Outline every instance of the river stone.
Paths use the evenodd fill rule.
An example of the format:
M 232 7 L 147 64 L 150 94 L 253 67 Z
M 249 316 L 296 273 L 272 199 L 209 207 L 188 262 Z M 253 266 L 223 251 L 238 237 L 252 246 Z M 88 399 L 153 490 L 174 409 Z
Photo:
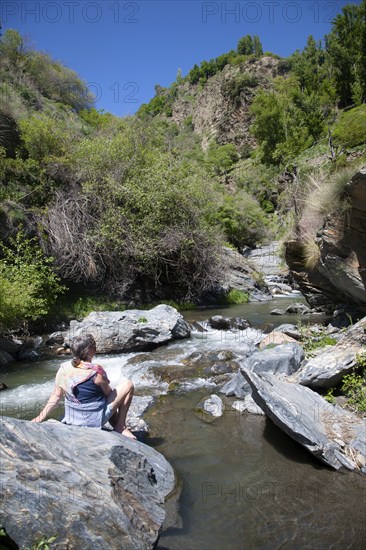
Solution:
M 49 335 L 48 339 L 46 341 L 46 345 L 49 346 L 56 344 L 63 344 L 65 339 L 65 335 L 66 335 L 65 331 L 56 331 Z
M 285 310 L 281 309 L 273 309 L 272 311 L 271 309 L 270 315 L 283 315 L 285 314 Z
M 310 308 L 305 305 L 305 304 L 296 302 L 298 303 L 294 303 L 287 307 L 285 313 L 288 314 L 300 314 L 302 315 L 307 314 L 311 312 Z
M 153 396 L 134 396 L 130 405 L 127 418 L 127 424 L 130 429 L 134 432 L 139 432 L 146 433 L 149 431 L 149 427 L 142 417 L 153 404 L 155 400 Z
M 0 350 L 6 352 L 12 356 L 12 357 L 16 357 L 17 354 L 20 349 L 22 344 L 20 341 L 16 342 L 16 341 L 0 337 Z
M 213 394 L 208 397 L 204 398 L 196 405 L 195 412 L 196 416 L 203 420 L 207 422 L 211 422 L 213 420 L 222 416 L 224 411 L 224 405 L 220 397 L 214 394 Z
M 320 395 L 308 388 L 282 380 L 269 373 L 256 374 L 247 369 L 244 373 L 245 377 L 252 387 L 252 395 L 254 400 L 274 423 L 318 458 L 337 470 L 344 469 L 352 470 L 366 475 L 366 421 L 349 412 L 342 409 L 336 405 L 331 405 Z
M 11 354 L 6 351 L 4 351 L 0 350 L 0 367 L 4 367 L 11 363 L 15 361 L 14 357 Z
M 267 335 L 261 342 L 259 346 L 260 350 L 264 349 L 268 346 L 275 346 L 287 343 L 298 343 L 295 339 L 288 335 L 288 334 L 276 331 L 273 331 Z
M 30 547 L 38 542 L 44 535 L 57 537 L 52 547 L 56 549 L 78 548 L 138 550 L 154 548 L 165 517 L 164 499 L 174 489 L 175 481 L 173 470 L 165 458 L 152 448 L 114 432 L 74 426 L 67 426 L 55 421 L 39 424 L 4 417 L 0 422 L 3 453 L 1 463 L 2 486 L 1 513 L 1 523 L 10 537 L 22 548 Z
M 245 396 L 244 400 L 239 400 L 235 401 L 232 405 L 232 408 L 239 411 L 241 413 L 247 412 L 252 414 L 263 415 L 265 414 L 261 408 L 256 404 L 251 395 L 246 395 L 248 396 Z
M 241 369 L 249 369 L 254 372 L 269 372 L 276 375 L 282 375 L 289 376 L 298 370 L 304 358 L 304 352 L 301 346 L 296 342 L 291 342 L 271 348 L 256 352 L 249 357 L 245 361 L 241 363 Z
M 302 367 L 292 379 L 300 384 L 316 388 L 329 388 L 338 384 L 342 379 L 344 375 L 352 371 L 357 362 L 357 355 L 364 353 L 366 345 L 366 317 L 348 329 L 335 345 L 319 353 L 313 358 L 304 363 Z
M 232 376 L 230 380 L 223 385 L 219 391 L 227 396 L 234 396 L 238 398 L 243 398 L 251 392 L 250 387 L 248 383 L 241 372 L 239 371 Z
M 280 332 L 288 335 L 296 340 L 300 340 L 301 339 L 301 335 L 296 325 L 287 323 L 279 326 L 274 329 L 274 332 Z
M 287 376 L 295 372 L 299 368 L 304 356 L 303 348 L 297 343 L 287 343 L 273 348 L 255 352 L 245 360 L 241 362 L 240 371 L 234 374 L 229 381 L 221 387 L 220 392 L 228 396 L 234 396 L 240 399 L 244 398 L 251 393 L 251 388 L 242 373 L 244 370 L 249 369 L 255 372 L 269 372 L 281 376 Z
M 215 315 L 217 316 L 213 316 L 208 319 L 208 323 L 211 328 L 219 330 L 227 330 L 231 328 L 231 322 L 230 318 L 221 316 L 222 315 Z
M 176 339 L 186 338 L 190 336 L 189 326 L 178 311 L 173 307 L 166 305 L 160 305 L 150 310 L 129 310 L 122 312 L 92 312 L 82 322 L 70 321 L 70 329 L 66 337 L 67 344 L 78 335 L 91 333 L 96 341 L 98 353 L 130 352 L 135 351 L 148 351 Z

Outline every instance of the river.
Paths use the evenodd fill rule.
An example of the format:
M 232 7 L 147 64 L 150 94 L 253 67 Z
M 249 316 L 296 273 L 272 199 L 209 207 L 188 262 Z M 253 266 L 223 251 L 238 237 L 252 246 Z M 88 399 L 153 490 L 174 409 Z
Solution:
M 236 332 L 212 331 L 205 333 L 195 332 L 189 340 L 177 342 L 149 353 L 98 356 L 98 360 L 106 369 L 113 385 L 122 374 L 133 379 L 138 394 L 159 395 L 157 403 L 148 413 L 146 418 L 150 426 L 150 435 L 147 442 L 165 455 L 176 470 L 181 490 L 177 514 L 169 514 L 158 546 L 158 550 L 275 550 L 280 549 L 361 550 L 366 543 L 366 480 L 355 474 L 342 474 L 335 472 L 316 460 L 263 416 L 241 415 L 230 406 L 234 398 L 225 398 L 226 409 L 223 417 L 210 424 L 204 422 L 195 415 L 195 406 L 201 397 L 218 390 L 204 380 L 191 379 L 179 395 L 167 394 L 168 383 L 154 374 L 155 368 L 179 368 L 190 354 L 197 351 L 230 350 L 240 354 L 245 347 L 254 346 L 260 328 L 300 320 L 296 315 L 272 317 L 269 310 L 286 307 L 293 298 L 279 298 L 269 302 L 245 304 L 224 309 L 186 312 L 184 317 L 191 322 L 204 319 L 213 314 L 246 317 L 254 327 L 242 332 L 240 338 Z M 2 414 L 28 419 L 36 414 L 52 390 L 55 373 L 64 358 L 54 358 L 32 363 L 18 363 L 1 374 L 1 379 L 10 389 L 1 393 Z M 301 322 L 317 322 L 323 319 L 319 316 L 301 316 Z

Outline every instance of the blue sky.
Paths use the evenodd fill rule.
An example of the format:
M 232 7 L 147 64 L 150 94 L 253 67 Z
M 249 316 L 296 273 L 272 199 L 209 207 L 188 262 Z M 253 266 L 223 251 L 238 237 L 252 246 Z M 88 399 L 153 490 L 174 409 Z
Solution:
M 29 37 L 33 46 L 48 53 L 75 71 L 86 81 L 97 98 L 96 107 L 123 116 L 134 113 L 140 105 L 153 97 L 155 83 L 166 87 L 175 79 L 179 67 L 185 75 L 194 64 L 210 59 L 235 48 L 239 39 L 246 34 L 259 34 L 265 51 L 271 51 L 284 57 L 304 46 L 310 33 L 317 39 L 321 39 L 330 29 L 332 20 L 345 4 L 350 3 L 345 0 L 263 0 L 229 1 L 173 0 L 138 0 L 134 1 L 104 0 L 95 1 L 79 0 L 36 1 L 28 0 L 1 0 L 0 17 L 3 23 L 3 30 L 13 27 Z M 361 0 L 352 2 L 359 4 Z

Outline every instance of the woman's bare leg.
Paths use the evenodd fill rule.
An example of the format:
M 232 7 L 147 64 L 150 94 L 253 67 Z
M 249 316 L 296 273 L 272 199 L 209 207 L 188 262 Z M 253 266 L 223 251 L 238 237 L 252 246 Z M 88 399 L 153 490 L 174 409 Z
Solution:
M 115 431 L 133 439 L 137 439 L 135 437 L 126 426 L 126 418 L 133 395 L 134 387 L 131 381 L 128 380 L 117 385 L 116 387 L 107 398 L 108 403 L 111 403 L 114 411 L 114 413 L 109 421 Z

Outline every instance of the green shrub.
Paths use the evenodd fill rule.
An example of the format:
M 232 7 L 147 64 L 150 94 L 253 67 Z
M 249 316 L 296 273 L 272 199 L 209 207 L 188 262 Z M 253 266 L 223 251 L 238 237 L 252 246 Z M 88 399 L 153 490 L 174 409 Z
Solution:
M 235 146 L 232 144 L 228 144 L 220 146 L 216 144 L 212 144 L 208 150 L 206 160 L 206 165 L 209 171 L 216 175 L 221 175 L 232 169 L 232 168 L 237 161 L 238 157 Z
M 54 272 L 52 268 L 53 260 L 44 256 L 34 239 L 24 239 L 23 232 L 19 231 L 16 238 L 12 240 L 9 247 L 0 243 L 0 247 L 3 257 L 0 261 L 0 328 L 14 328 L 23 321 L 38 319 L 48 313 L 58 294 L 64 291 L 64 287 L 60 283 L 59 277 Z
M 244 191 L 239 191 L 234 195 L 227 195 L 222 197 L 222 203 L 219 207 L 216 216 L 216 220 L 223 231 L 229 243 L 239 249 L 247 245 L 251 246 L 263 241 L 266 235 L 267 221 L 264 213 L 256 200 Z
M 19 122 L 21 133 L 21 139 L 28 154 L 32 158 L 38 161 L 46 160 L 51 156 L 57 156 L 61 155 L 65 152 L 66 146 L 71 140 L 70 131 L 60 119 L 56 119 L 44 114 L 33 114 L 28 119 L 24 119 Z
M 228 304 L 243 304 L 248 302 L 249 301 L 249 297 L 248 293 L 245 292 L 238 289 L 231 289 L 227 294 L 225 297 L 224 302 Z
M 341 114 L 333 129 L 333 141 L 336 146 L 353 147 L 360 145 L 366 142 L 366 105 L 362 105 Z

